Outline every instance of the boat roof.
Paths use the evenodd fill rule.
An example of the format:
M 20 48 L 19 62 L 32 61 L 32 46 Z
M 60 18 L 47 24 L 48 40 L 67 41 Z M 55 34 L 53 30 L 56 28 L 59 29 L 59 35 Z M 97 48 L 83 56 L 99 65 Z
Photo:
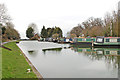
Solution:
M 95 37 L 75 37 L 78 38 L 97 38 Z M 103 37 L 106 38 L 120 38 L 120 37 Z
M 120 38 L 120 37 L 103 37 L 106 38 Z

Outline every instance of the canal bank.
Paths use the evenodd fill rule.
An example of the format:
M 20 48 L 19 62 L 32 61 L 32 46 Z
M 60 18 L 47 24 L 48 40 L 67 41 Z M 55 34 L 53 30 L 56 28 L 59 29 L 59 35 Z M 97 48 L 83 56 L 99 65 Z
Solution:
M 35 71 L 34 66 L 31 64 L 27 62 L 29 61 L 26 61 L 25 57 L 19 48 L 16 44 L 16 42 L 10 42 L 5 44 L 4 45 L 4 46 L 9 48 L 13 51 L 10 51 L 6 49 L 2 48 L 2 77 L 3 79 L 16 78 L 14 79 L 18 78 L 16 79 L 20 78 L 25 79 L 23 78 L 28 79 L 26 78 L 34 80 L 38 80 L 38 74 L 36 72 L 38 71 Z M 26 70 L 30 69 L 31 71 L 29 72 Z

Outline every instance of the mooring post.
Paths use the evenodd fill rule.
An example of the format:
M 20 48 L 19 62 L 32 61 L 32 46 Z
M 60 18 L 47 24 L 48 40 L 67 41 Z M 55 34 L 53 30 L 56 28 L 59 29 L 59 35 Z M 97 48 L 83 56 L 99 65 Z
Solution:
M 92 47 L 94 47 L 94 43 L 92 39 Z

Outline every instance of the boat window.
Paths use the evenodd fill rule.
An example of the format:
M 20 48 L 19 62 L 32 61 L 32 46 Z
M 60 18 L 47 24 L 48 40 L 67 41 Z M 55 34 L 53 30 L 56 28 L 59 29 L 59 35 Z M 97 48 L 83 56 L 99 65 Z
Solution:
M 101 38 L 97 38 L 97 42 L 103 42 L 103 39 Z
M 106 50 L 106 54 L 109 54 L 111 52 L 107 51 Z
M 109 39 L 106 39 L 106 42 L 109 42 Z
M 82 41 L 82 38 L 78 38 L 78 41 Z
M 118 55 L 120 55 L 120 51 L 118 51 Z
M 84 39 L 83 37 L 82 41 L 86 41 L 85 37 Z
M 118 37 L 117 42 L 120 42 L 120 38 L 119 39 Z
M 116 37 L 115 39 L 110 39 L 110 42 L 117 42 L 117 41 Z

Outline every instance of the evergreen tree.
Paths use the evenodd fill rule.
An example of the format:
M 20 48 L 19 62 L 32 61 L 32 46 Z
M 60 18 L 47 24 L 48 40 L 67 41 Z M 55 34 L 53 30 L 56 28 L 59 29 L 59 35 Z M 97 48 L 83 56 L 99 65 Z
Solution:
M 54 32 L 53 30 L 53 34 L 57 34 L 55 33 L 59 34 L 59 37 L 62 37 L 62 31 L 59 27 L 55 27 Z
M 52 35 L 51 36 L 52 33 L 51 28 L 47 28 L 47 37 L 51 37 Z
M 32 27 L 28 27 L 28 29 L 26 31 L 26 37 L 31 38 L 34 36 L 34 29 Z
M 2 34 L 5 34 L 6 28 L 4 27 L 2 27 Z
M 46 31 L 45 27 L 44 25 L 41 31 L 41 37 L 43 38 L 47 38 L 47 29 Z
M 51 28 L 47 28 L 46 30 L 44 25 L 41 31 L 41 37 L 44 38 L 53 37 L 54 34 L 58 34 L 59 36 L 57 37 L 62 37 L 62 30 L 58 27 L 53 28 L 55 27 Z

